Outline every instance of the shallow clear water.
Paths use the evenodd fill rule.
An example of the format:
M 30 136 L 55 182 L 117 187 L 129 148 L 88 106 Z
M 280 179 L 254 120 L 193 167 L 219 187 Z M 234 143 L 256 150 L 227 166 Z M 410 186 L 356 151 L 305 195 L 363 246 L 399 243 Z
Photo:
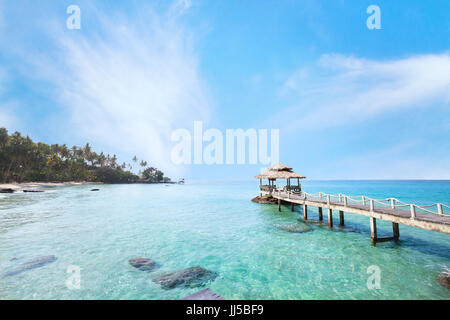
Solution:
M 313 230 L 305 233 L 291 233 L 277 229 L 276 224 L 302 223 L 301 208 L 292 213 L 287 206 L 278 213 L 276 205 L 262 205 L 253 203 L 249 200 L 258 194 L 257 183 L 229 183 L 224 184 L 148 185 L 100 185 L 100 192 L 91 192 L 92 185 L 50 188 L 44 193 L 31 194 L 21 193 L 0 195 L 0 299 L 178 299 L 201 289 L 178 288 L 165 290 L 151 280 L 153 274 L 181 269 L 198 265 L 218 273 L 218 277 L 206 286 L 228 299 L 450 299 L 450 291 L 440 286 L 434 279 L 442 269 L 450 266 L 450 239 L 447 235 L 400 225 L 400 242 L 378 244 L 376 248 L 370 245 L 369 221 L 367 217 L 345 213 L 346 228 L 336 226 L 330 231 L 326 225 L 311 224 Z M 380 198 L 394 196 L 405 202 L 412 201 L 422 205 L 437 202 L 450 203 L 450 181 L 305 181 L 302 188 L 308 192 L 342 193 Z M 9 277 L 1 276 L 35 257 L 56 255 L 56 262 Z M 161 268 L 151 273 L 140 271 L 130 266 L 128 260 L 134 257 L 149 257 L 161 264 Z M 70 275 L 66 271 L 69 265 L 81 266 L 81 290 L 68 289 L 66 282 Z M 381 290 L 367 289 L 367 267 L 377 265 L 381 271 Z M 379 236 L 392 234 L 390 223 L 378 222 Z M 317 219 L 317 209 L 309 208 L 309 218 Z

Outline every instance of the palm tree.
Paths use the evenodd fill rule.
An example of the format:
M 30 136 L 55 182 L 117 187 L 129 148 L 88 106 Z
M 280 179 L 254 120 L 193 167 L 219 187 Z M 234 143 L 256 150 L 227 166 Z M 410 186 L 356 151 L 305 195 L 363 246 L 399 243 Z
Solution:
M 91 166 L 94 166 L 94 163 L 97 157 L 96 153 L 94 152 L 92 152 L 92 150 L 89 144 L 87 142 L 82 151 L 83 153 L 84 158 L 89 162 Z
M 115 169 L 118 167 L 117 161 L 117 157 L 115 154 L 111 157 L 110 161 L 111 159 L 111 167 Z
M 99 156 L 98 154 L 98 162 L 100 165 L 100 167 L 104 167 L 106 159 L 106 158 L 103 152 L 101 152 Z
M 140 166 L 144 168 L 145 167 L 147 166 L 147 162 L 143 160 L 140 161 Z

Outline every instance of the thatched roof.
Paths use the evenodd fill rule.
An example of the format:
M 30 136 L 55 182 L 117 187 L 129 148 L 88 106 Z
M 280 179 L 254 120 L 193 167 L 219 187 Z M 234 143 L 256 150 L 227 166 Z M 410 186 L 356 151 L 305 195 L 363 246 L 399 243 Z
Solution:
M 255 178 L 260 179 L 282 179 L 297 178 L 301 179 L 306 178 L 306 177 L 296 173 L 292 171 L 292 168 L 282 164 L 275 164 L 268 168 L 266 172 L 259 175 L 255 176 Z
M 270 171 L 292 171 L 293 168 L 280 163 L 272 165 L 267 169 Z
M 255 177 L 255 178 L 260 179 L 260 178 L 265 179 L 280 179 L 297 178 L 302 179 L 307 177 L 301 175 L 294 172 L 284 171 L 269 171 L 256 176 Z

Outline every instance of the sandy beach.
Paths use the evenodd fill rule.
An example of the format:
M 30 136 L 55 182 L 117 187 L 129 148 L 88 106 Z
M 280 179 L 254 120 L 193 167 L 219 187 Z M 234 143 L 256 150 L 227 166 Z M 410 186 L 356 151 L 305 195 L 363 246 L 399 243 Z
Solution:
M 28 189 L 38 189 L 44 187 L 55 187 L 70 186 L 75 185 L 96 184 L 101 184 L 101 182 L 78 182 L 72 181 L 70 182 L 32 182 L 18 183 L 14 183 L 0 184 L 0 189 L 11 189 L 15 191 L 20 191 Z

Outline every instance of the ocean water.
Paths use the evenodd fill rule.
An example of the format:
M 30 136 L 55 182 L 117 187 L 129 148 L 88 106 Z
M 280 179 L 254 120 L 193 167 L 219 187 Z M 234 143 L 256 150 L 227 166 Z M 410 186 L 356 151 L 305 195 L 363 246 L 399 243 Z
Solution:
M 345 213 L 345 228 L 338 227 L 338 217 L 334 214 L 335 227 L 331 230 L 325 225 L 311 223 L 312 230 L 305 233 L 291 233 L 277 229 L 276 224 L 303 223 L 301 208 L 293 212 L 286 206 L 278 213 L 276 205 L 261 205 L 250 201 L 259 192 L 256 182 L 172 185 L 99 185 L 100 192 L 91 192 L 93 185 L 47 188 L 45 193 L 0 194 L 0 299 L 179 299 L 202 288 L 177 288 L 165 290 L 151 280 L 154 274 L 198 265 L 218 273 L 216 280 L 204 285 L 227 299 L 450 299 L 450 290 L 440 286 L 435 279 L 441 270 L 450 267 L 450 235 L 400 225 L 400 243 L 382 243 L 373 248 L 370 243 L 369 217 Z M 303 189 L 308 192 L 344 193 L 348 195 L 364 195 L 376 198 L 395 197 L 403 201 L 424 204 L 439 202 L 450 204 L 450 181 L 304 181 Z M 2 276 L 29 260 L 48 255 L 56 255 L 56 262 L 9 277 Z M 148 257 L 160 264 L 160 268 L 152 272 L 143 272 L 130 266 L 128 260 L 135 257 Z M 80 289 L 71 289 L 65 284 L 72 275 L 67 272 L 69 266 L 79 266 L 81 280 Z M 368 289 L 369 266 L 377 266 L 380 271 L 380 289 Z M 391 224 L 378 220 L 379 236 L 392 235 Z M 309 219 L 317 219 L 317 209 L 309 208 Z

